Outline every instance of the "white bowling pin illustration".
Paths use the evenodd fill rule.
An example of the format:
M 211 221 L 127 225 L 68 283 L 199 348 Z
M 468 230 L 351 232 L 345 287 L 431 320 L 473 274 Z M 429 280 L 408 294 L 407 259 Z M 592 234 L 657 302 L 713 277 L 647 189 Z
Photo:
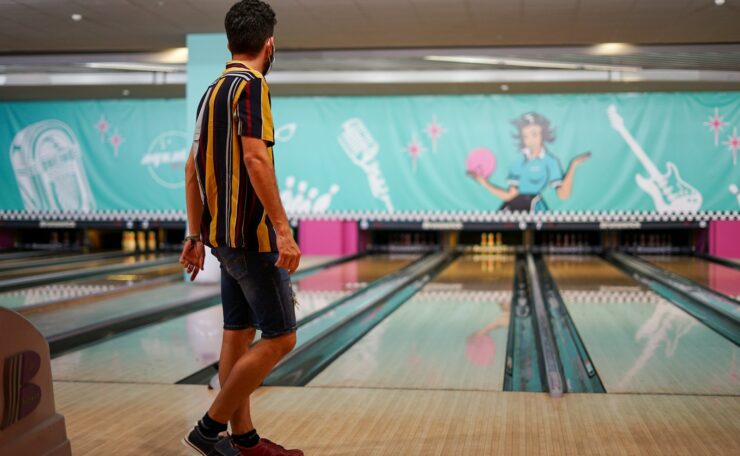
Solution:
M 284 208 L 288 211 L 293 210 L 293 188 L 295 184 L 295 176 L 288 176 L 286 179 L 285 189 L 280 193 L 281 198 Z
M 335 195 L 339 192 L 340 188 L 338 185 L 335 184 L 330 187 L 329 192 L 318 197 L 315 202 L 313 208 L 313 212 L 319 213 L 326 212 L 330 206 L 334 195 Z
M 310 212 L 313 202 L 318 195 L 319 191 L 315 188 L 311 188 L 308 193 L 306 198 L 303 202 L 296 210 L 301 213 L 305 213 Z
M 95 203 L 82 162 L 81 149 L 76 135 L 69 126 L 59 120 L 46 120 L 28 126 L 16 134 L 10 148 L 11 160 L 22 199 L 26 210 L 88 211 L 95 210 Z
M 740 190 L 739 190 L 737 185 L 733 184 L 732 183 L 729 187 L 729 191 L 737 198 L 738 204 L 740 204 Z
M 294 211 L 297 211 L 302 205 L 305 200 L 305 193 L 308 187 L 307 181 L 302 181 L 298 183 L 297 193 L 294 195 L 292 207 Z

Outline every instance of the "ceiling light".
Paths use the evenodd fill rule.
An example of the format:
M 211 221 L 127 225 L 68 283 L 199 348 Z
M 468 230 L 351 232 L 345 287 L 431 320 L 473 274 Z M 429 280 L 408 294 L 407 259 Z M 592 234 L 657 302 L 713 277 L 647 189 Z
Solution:
M 442 62 L 468 64 L 474 64 L 495 65 L 519 67 L 573 70 L 606 71 L 640 71 L 639 67 L 633 67 L 617 65 L 587 64 L 564 62 L 525 59 L 513 58 L 481 57 L 473 56 L 426 56 L 423 60 Z
M 83 17 L 81 14 L 75 13 L 71 15 L 71 19 L 76 22 L 82 21 Z
M 725 4 L 725 0 L 715 0 L 715 4 L 719 6 L 721 6 Z
M 591 48 L 591 54 L 596 55 L 621 55 L 630 53 L 634 51 L 634 46 L 626 43 L 603 43 L 596 45 Z
M 171 64 L 184 64 L 188 62 L 188 57 L 189 53 L 187 47 L 180 47 L 166 50 L 155 54 L 153 61 L 160 63 Z
M 88 68 L 127 71 L 158 72 L 175 72 L 184 71 L 183 66 L 173 65 L 164 65 L 152 63 L 117 62 L 90 62 L 83 65 Z

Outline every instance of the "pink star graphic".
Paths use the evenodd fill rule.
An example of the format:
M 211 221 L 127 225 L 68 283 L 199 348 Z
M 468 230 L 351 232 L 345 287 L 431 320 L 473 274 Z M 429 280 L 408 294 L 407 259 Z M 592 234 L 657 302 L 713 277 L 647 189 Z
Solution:
M 107 121 L 104 116 L 101 116 L 100 120 L 98 122 L 95 127 L 99 131 L 101 140 L 101 142 L 103 142 L 106 131 L 109 129 L 110 125 Z
M 413 134 L 411 143 L 406 147 L 406 151 L 411 155 L 412 161 L 412 166 L 414 171 L 416 171 L 416 167 L 417 159 L 425 150 L 422 145 L 418 141 L 415 134 L 414 136 Z
M 436 153 L 437 145 L 437 140 L 447 131 L 442 125 L 437 122 L 436 116 L 433 116 L 432 121 L 427 125 L 426 132 L 430 138 L 432 142 L 432 151 Z
M 121 145 L 122 145 L 124 141 L 123 137 L 119 135 L 118 131 L 116 130 L 114 134 L 111 137 L 109 141 L 112 146 L 113 146 L 114 150 L 114 154 L 117 158 L 119 150 L 119 149 Z
M 715 146 L 717 146 L 719 138 L 719 133 L 722 128 L 728 124 L 722 120 L 722 119 L 719 115 L 718 108 L 715 108 L 714 116 L 709 119 L 704 125 L 709 127 L 714 133 L 715 139 Z
M 733 133 L 724 144 L 728 146 L 728 148 L 732 151 L 733 155 L 733 165 L 737 165 L 737 152 L 740 147 L 740 137 L 737 136 L 737 128 L 733 128 Z

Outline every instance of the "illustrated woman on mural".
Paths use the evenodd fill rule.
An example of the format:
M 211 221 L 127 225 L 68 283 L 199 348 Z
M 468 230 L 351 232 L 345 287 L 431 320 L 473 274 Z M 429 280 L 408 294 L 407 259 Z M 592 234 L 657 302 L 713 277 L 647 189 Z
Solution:
M 521 156 L 516 158 L 510 168 L 506 179 L 509 187 L 498 186 L 492 183 L 485 177 L 474 171 L 467 171 L 469 175 L 496 196 L 504 201 L 499 210 L 541 212 L 549 209 L 542 196 L 548 186 L 554 187 L 558 196 L 563 201 L 571 196 L 576 167 L 590 158 L 590 152 L 578 155 L 572 159 L 564 173 L 558 158 L 546 149 L 545 143 L 550 144 L 556 140 L 555 132 L 547 118 L 535 112 L 531 112 L 523 115 L 512 122 L 517 131 L 513 138 L 518 139 Z

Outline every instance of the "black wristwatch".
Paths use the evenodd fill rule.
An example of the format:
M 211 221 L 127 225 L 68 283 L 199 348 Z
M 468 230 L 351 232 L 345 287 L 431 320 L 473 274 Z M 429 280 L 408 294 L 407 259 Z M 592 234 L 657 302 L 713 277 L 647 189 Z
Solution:
M 192 234 L 190 235 L 189 235 L 184 238 L 184 242 L 189 242 L 193 243 L 198 242 L 202 242 L 200 234 Z

